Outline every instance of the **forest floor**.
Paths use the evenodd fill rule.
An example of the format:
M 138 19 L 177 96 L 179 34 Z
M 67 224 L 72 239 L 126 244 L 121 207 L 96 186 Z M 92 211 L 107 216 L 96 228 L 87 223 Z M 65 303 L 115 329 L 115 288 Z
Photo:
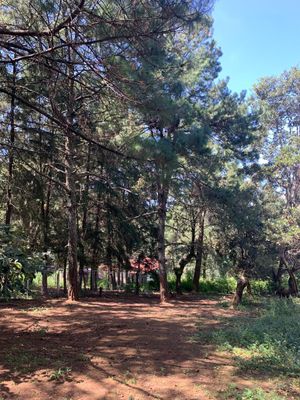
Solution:
M 156 297 L 139 297 L 121 295 L 108 297 L 85 299 L 72 305 L 63 299 L 53 299 L 45 301 L 18 301 L 0 304 L 0 399 L 44 400 L 48 399 L 63 400 L 137 400 L 168 399 L 172 400 L 257 399 L 251 396 L 253 388 L 259 387 L 267 394 L 283 387 L 284 379 L 277 377 L 242 375 L 237 372 L 233 357 L 226 353 L 218 352 L 215 347 L 195 339 L 199 328 L 214 331 L 224 318 L 238 317 L 243 311 L 222 308 L 220 298 L 205 299 L 200 297 L 186 296 L 176 299 L 165 305 L 159 305 Z M 285 389 L 282 393 L 286 399 L 300 399 L 300 389 Z

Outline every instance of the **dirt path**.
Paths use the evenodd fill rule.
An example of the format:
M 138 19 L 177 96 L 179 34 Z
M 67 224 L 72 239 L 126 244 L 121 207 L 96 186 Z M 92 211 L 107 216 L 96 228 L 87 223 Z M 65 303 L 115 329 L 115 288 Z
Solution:
M 74 304 L 69 304 L 62 300 L 52 300 L 42 303 L 26 302 L 0 306 L 0 399 L 41 400 L 77 400 L 124 399 L 128 400 L 161 399 L 184 400 L 215 399 L 220 390 L 232 381 L 232 360 L 214 354 L 211 349 L 192 339 L 198 323 L 204 324 L 207 329 L 212 329 L 217 322 L 216 317 L 234 313 L 216 306 L 217 300 L 208 300 L 192 298 L 171 301 L 168 305 L 158 306 L 157 299 L 121 298 L 90 299 Z M 243 385 L 248 383 L 239 379 L 238 384 Z

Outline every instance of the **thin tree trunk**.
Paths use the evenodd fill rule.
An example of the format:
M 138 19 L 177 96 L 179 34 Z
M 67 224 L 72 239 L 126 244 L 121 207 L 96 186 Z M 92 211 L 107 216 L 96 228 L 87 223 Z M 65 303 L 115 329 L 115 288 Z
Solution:
M 67 293 L 67 258 L 66 256 L 64 260 L 63 277 L 63 289 L 65 296 Z
M 196 248 L 196 252 L 195 257 L 196 259 L 195 268 L 193 280 L 193 291 L 197 292 L 199 291 L 199 287 L 201 272 L 202 261 L 203 251 L 204 236 L 205 222 L 205 209 L 201 214 L 199 231 L 199 235 L 195 246 Z
M 202 268 L 202 278 L 205 279 L 206 279 L 206 270 L 207 256 L 207 252 L 204 253 L 202 249 L 202 261 L 203 261 L 202 265 L 203 263 Z
M 48 284 L 47 277 L 48 279 L 47 272 L 47 271 L 42 271 L 42 295 L 44 296 L 48 296 Z
M 118 267 L 117 276 L 117 285 L 118 289 L 120 289 L 121 283 L 121 268 L 119 263 Z
M 165 232 L 166 214 L 166 210 L 168 194 L 168 189 L 163 183 L 159 184 L 158 197 L 158 251 L 159 269 L 160 291 L 160 300 L 162 303 L 166 301 L 169 295 L 168 291 L 167 274 L 166 268 L 165 249 Z
M 13 80 L 12 85 L 12 90 L 10 114 L 10 146 L 8 152 L 8 172 L 7 191 L 6 206 L 5 221 L 5 225 L 9 226 L 11 224 L 12 212 L 13 209 L 12 198 L 13 168 L 14 164 L 14 154 L 15 132 L 15 103 L 16 81 L 16 76 L 17 72 L 16 67 L 16 63 L 13 63 L 13 67 L 12 76 Z
M 176 293 L 178 294 L 182 294 L 181 281 L 182 275 L 187 264 L 191 262 L 191 261 L 195 256 L 195 221 L 193 221 L 192 226 L 192 230 L 190 250 L 188 254 L 180 260 L 178 268 L 174 268 L 174 270 L 176 278 Z
M 140 264 L 138 264 L 138 270 L 136 271 L 136 275 L 135 279 L 136 277 L 135 290 L 135 294 L 138 295 L 139 295 L 140 289 L 140 284 L 139 280 L 140 274 Z
M 59 295 L 60 287 L 60 273 L 59 271 L 57 272 L 56 281 L 57 291 Z
M 92 144 L 88 143 L 88 152 L 86 166 L 87 175 L 86 176 L 82 198 L 82 202 L 83 206 L 82 211 L 82 220 L 81 231 L 79 237 L 80 252 L 79 263 L 79 290 L 82 291 L 82 283 L 84 283 L 84 287 L 86 286 L 85 281 L 84 273 L 85 259 L 85 247 L 87 231 L 88 208 L 89 202 L 89 197 L 90 175 L 91 145 Z
M 81 256 L 79 258 L 79 288 L 80 292 L 82 289 L 82 285 L 84 281 L 84 264 L 82 256 L 82 253 Z
M 109 206 L 109 198 L 107 199 L 106 210 L 106 222 L 107 240 L 106 253 L 106 257 L 109 273 L 110 285 L 112 290 L 116 290 L 116 282 L 115 275 L 113 270 L 112 253 L 112 227 L 110 211 Z
M 100 200 L 101 195 L 100 190 L 97 193 L 97 205 L 95 223 L 95 230 L 93 248 L 92 259 L 92 263 L 90 281 L 90 287 L 92 291 L 97 290 L 97 283 L 95 277 L 94 271 L 98 266 L 98 259 L 97 261 L 99 244 L 98 245 L 99 239 L 100 219 L 100 209 L 101 211 Z
M 67 194 L 68 227 L 68 295 L 68 299 L 73 301 L 79 299 L 78 280 L 78 262 L 77 251 L 78 245 L 77 222 L 77 210 L 76 187 L 76 182 L 75 147 L 75 135 L 68 127 L 72 127 L 74 124 L 74 119 L 75 113 L 74 109 L 75 103 L 75 95 L 74 80 L 72 79 L 74 76 L 74 66 L 71 62 L 73 61 L 73 51 L 71 47 L 68 47 L 68 59 L 70 63 L 68 66 L 68 78 L 69 76 L 68 89 L 69 89 L 67 107 L 67 126 L 65 133 L 65 174 Z
M 65 142 L 65 154 L 66 177 L 67 199 L 68 221 L 68 281 L 69 285 L 68 290 L 68 296 L 69 300 L 78 300 L 78 278 L 77 247 L 78 243 L 77 236 L 77 211 L 76 190 L 76 186 L 74 174 L 74 138 L 72 132 L 67 131 Z
M 95 267 L 94 265 L 91 269 L 90 282 L 90 290 L 93 292 L 97 290 L 96 284 L 95 273 Z

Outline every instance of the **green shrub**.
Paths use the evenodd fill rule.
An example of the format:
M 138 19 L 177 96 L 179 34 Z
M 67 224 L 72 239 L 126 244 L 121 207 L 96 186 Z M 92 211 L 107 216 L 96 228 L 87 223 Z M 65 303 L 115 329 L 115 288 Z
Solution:
M 236 280 L 232 276 L 227 278 L 205 279 L 200 279 L 199 291 L 200 293 L 221 294 L 226 294 L 233 293 L 235 289 L 236 284 Z M 189 292 L 193 290 L 193 275 L 190 271 L 182 277 L 181 283 L 181 287 L 184 292 Z M 170 275 L 168 278 L 168 282 L 170 290 L 175 291 L 176 289 L 176 279 L 175 275 Z
M 2 225 L 0 225 L 0 298 L 6 298 L 22 296 L 27 292 L 26 285 L 26 280 L 32 280 L 35 272 L 39 267 L 40 260 L 38 256 L 29 254 L 23 242 L 22 238 L 12 231 L 10 227 Z
M 253 294 L 260 295 L 265 295 L 270 294 L 274 291 L 273 284 L 271 281 L 263 280 L 251 280 L 251 286 Z
M 200 282 L 200 292 L 205 293 L 206 293 L 229 294 L 234 292 L 236 285 L 236 279 L 232 277 L 227 277 L 229 278 L 217 278 L 213 280 L 201 279 Z

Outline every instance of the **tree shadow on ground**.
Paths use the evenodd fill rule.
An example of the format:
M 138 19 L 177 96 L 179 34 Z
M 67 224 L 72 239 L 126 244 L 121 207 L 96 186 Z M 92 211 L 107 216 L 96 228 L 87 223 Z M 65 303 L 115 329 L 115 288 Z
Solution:
M 0 325 L 1 330 L 0 343 L 0 378 L 2 382 L 1 393 L 14 399 L 14 392 L 8 382 L 24 388 L 28 387 L 29 392 L 24 392 L 21 399 L 59 399 L 65 396 L 74 399 L 117 399 L 118 391 L 139 396 L 138 398 L 161 399 L 191 399 L 200 397 L 187 397 L 187 388 L 199 382 L 209 381 L 216 373 L 215 369 L 223 365 L 231 365 L 228 358 L 208 359 L 208 348 L 191 340 L 194 332 L 195 321 L 200 314 L 205 317 L 207 326 L 214 325 L 219 311 L 211 301 L 193 299 L 185 301 L 177 300 L 159 307 L 156 298 L 131 298 L 122 297 L 117 299 L 113 298 L 85 299 L 81 302 L 70 304 L 62 300 L 50 300 L 46 302 L 18 303 L 15 308 L 12 304 L 2 307 Z M 33 389 L 37 391 L 39 398 L 29 393 Z M 58 380 L 49 380 L 54 374 L 58 374 Z

